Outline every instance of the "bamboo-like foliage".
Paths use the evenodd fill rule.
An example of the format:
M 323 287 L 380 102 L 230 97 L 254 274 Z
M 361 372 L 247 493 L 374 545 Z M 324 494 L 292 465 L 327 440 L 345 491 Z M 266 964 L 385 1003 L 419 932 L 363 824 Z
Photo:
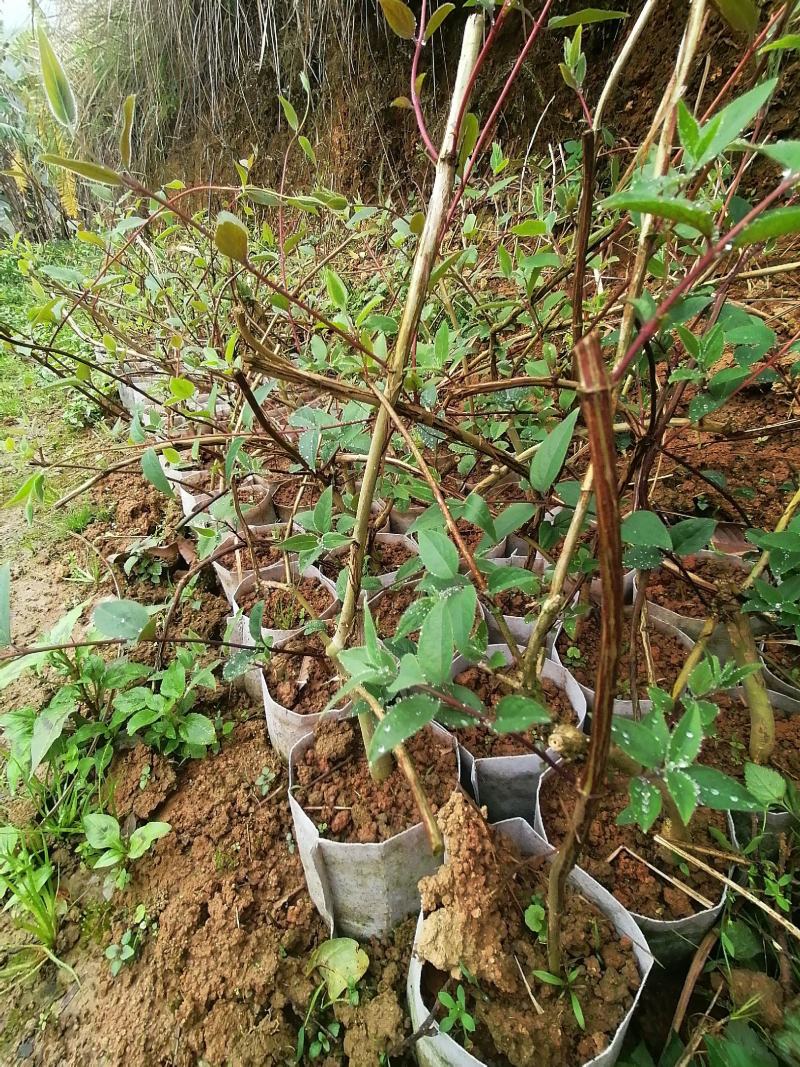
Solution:
M 252 142 L 262 142 L 272 131 L 265 127 L 264 84 L 272 85 L 276 127 L 279 120 L 277 96 L 297 86 L 300 72 L 308 72 L 316 95 L 329 99 L 328 53 L 332 46 L 340 51 L 355 91 L 357 60 L 353 42 L 367 36 L 366 30 L 381 24 L 372 0 L 221 0 L 190 0 L 180 3 L 164 3 L 159 0 L 125 0 L 112 4 L 99 2 L 75 4 L 73 50 L 78 70 L 75 77 L 81 98 L 90 102 L 91 128 L 83 130 L 93 142 L 109 139 L 122 99 L 129 93 L 137 93 L 137 129 L 139 166 L 146 171 L 165 158 L 177 140 L 202 127 L 224 140 L 232 111 L 243 112 L 252 129 Z M 335 92 L 348 89 L 339 82 Z

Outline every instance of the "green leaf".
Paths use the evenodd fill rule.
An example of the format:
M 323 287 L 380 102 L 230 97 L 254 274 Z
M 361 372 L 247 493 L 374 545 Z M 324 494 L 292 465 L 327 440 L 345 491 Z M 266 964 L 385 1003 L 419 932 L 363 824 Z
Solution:
M 433 720 L 439 707 L 438 701 L 422 694 L 412 694 L 399 700 L 390 708 L 382 721 L 376 726 L 370 746 L 369 753 L 369 762 L 374 762 L 390 752 Z
M 122 599 L 101 601 L 95 609 L 93 616 L 93 624 L 102 636 L 115 639 L 137 640 L 150 621 L 150 616 L 146 607 L 134 601 Z
M 462 517 L 480 528 L 491 540 L 493 544 L 502 539 L 497 535 L 494 522 L 488 506 L 481 496 L 476 493 L 471 492 L 464 502 L 461 512 Z
M 549 433 L 539 446 L 531 464 L 530 479 L 533 488 L 542 494 L 549 491 L 556 479 L 565 461 L 578 417 L 579 411 L 575 409 Z
M 283 110 L 284 115 L 288 124 L 293 131 L 297 132 L 299 126 L 299 122 L 297 113 L 290 101 L 283 96 L 279 94 L 279 100 Z
M 758 8 L 753 0 L 713 0 L 723 18 L 729 25 L 735 31 L 752 36 L 757 28 L 759 20 Z
M 462 653 L 466 654 L 469 644 L 470 635 L 477 608 L 477 592 L 471 583 L 450 593 L 448 600 L 450 620 L 454 644 Z
M 387 688 L 387 693 L 392 697 L 404 689 L 426 684 L 426 680 L 416 656 L 406 652 L 401 658 L 394 681 Z
M 193 397 L 196 391 L 196 387 L 188 378 L 172 376 L 169 380 L 169 387 L 172 397 L 179 401 L 185 401 Z
M 693 704 L 684 713 L 672 734 L 669 745 L 667 758 L 669 763 L 679 767 L 685 766 L 693 762 L 699 753 L 703 738 L 702 722 L 699 709 Z
M 87 841 L 92 848 L 99 851 L 121 845 L 121 836 L 119 822 L 112 816 L 101 813 L 91 813 L 83 817 L 83 828 Z
M 726 149 L 750 124 L 773 91 L 777 83 L 777 78 L 772 78 L 762 83 L 734 100 L 703 125 L 699 133 L 696 150 L 693 154 L 692 165 L 693 172 L 698 170 Z
M 421 530 L 418 535 L 419 553 L 423 564 L 427 571 L 436 578 L 445 579 L 453 579 L 458 572 L 459 558 L 458 551 L 448 536 L 440 531 L 430 530 Z
M 180 737 L 188 744 L 206 747 L 214 744 L 216 740 L 216 732 L 213 722 L 207 717 L 198 713 L 191 713 L 186 716 L 179 728 Z
M 12 637 L 11 628 L 10 581 L 10 564 L 7 562 L 0 565 L 0 648 L 10 646 Z
M 115 171 L 103 165 L 52 154 L 43 154 L 40 158 L 45 164 L 67 170 L 91 182 L 103 185 L 116 186 L 122 184 L 122 177 Z
M 778 237 L 800 233 L 800 205 L 790 207 L 778 208 L 765 212 L 744 228 L 733 241 L 736 248 L 764 242 Z
M 514 732 L 523 732 L 533 725 L 542 725 L 551 723 L 551 716 L 548 710 L 538 702 L 530 698 L 519 695 L 509 695 L 502 698 L 497 705 L 494 721 L 492 725 L 495 732 L 499 734 Z
M 222 254 L 237 262 L 246 263 L 248 258 L 248 232 L 244 223 L 229 211 L 223 211 L 218 214 L 214 236 L 214 244 Z
M 32 778 L 54 743 L 58 740 L 69 717 L 77 708 L 77 699 L 74 687 L 67 687 L 60 690 L 45 709 L 38 715 L 34 723 L 31 740 L 30 753 L 31 766 L 29 774 Z
M 143 453 L 141 463 L 142 471 L 146 480 L 162 493 L 170 498 L 174 498 L 174 491 L 161 465 L 154 449 L 150 448 Z
M 758 151 L 777 162 L 792 174 L 800 174 L 800 140 L 785 140 L 771 144 L 758 146 Z
M 626 517 L 623 522 L 621 532 L 623 541 L 631 545 L 652 548 L 659 548 L 669 552 L 672 548 L 672 542 L 668 528 L 654 512 L 639 510 Z
M 734 958 L 741 961 L 751 959 L 760 954 L 763 948 L 761 940 L 755 933 L 747 921 L 741 920 L 726 920 L 722 930 L 722 939 L 726 952 Z
M 496 542 L 500 542 L 503 538 L 522 527 L 536 512 L 535 506 L 526 502 L 517 502 L 509 505 L 494 519 Z
M 337 273 L 330 269 L 326 269 L 325 274 L 325 278 L 327 291 L 332 302 L 343 312 L 347 311 L 348 297 L 348 292 L 346 287 Z
M 306 972 L 307 976 L 315 969 L 319 971 L 326 983 L 328 997 L 331 1002 L 338 1000 L 347 989 L 352 987 L 363 977 L 369 966 L 369 957 L 356 940 L 349 938 L 334 938 L 320 944 L 311 955 Z
M 472 112 L 468 112 L 463 121 L 458 159 L 458 167 L 462 169 L 473 150 L 477 142 L 479 133 L 480 125 L 477 116 Z
M 316 531 L 321 534 L 329 532 L 331 528 L 333 507 L 333 491 L 332 486 L 328 486 L 321 495 L 314 508 L 313 515 Z
M 763 46 L 759 50 L 759 54 L 761 54 L 773 51 L 792 50 L 800 49 L 800 34 L 787 34 Z
M 629 803 L 627 807 L 617 818 L 618 825 L 625 825 L 638 824 L 645 833 L 650 830 L 660 815 L 662 808 L 662 798 L 658 788 L 643 778 L 635 777 L 629 783 Z
M 308 138 L 301 134 L 298 138 L 298 144 L 300 145 L 301 149 L 313 166 L 317 166 L 317 159 L 316 154 Z
M 741 784 L 715 768 L 700 765 L 696 765 L 685 771 L 699 788 L 699 801 L 703 805 L 714 810 L 731 811 L 759 811 L 762 807 Z
M 37 35 L 40 66 L 44 90 L 51 111 L 56 120 L 63 126 L 72 129 L 77 122 L 77 109 L 74 95 L 67 75 L 50 42 L 43 26 L 40 22 L 37 26 Z
M 491 595 L 495 595 L 509 589 L 517 589 L 529 593 L 535 592 L 539 584 L 539 579 L 535 574 L 521 567 L 511 566 L 493 566 L 487 577 L 488 590 Z
M 130 859 L 138 859 L 148 851 L 155 841 L 169 834 L 171 827 L 170 823 L 154 821 L 146 823 L 134 830 L 129 839 L 128 846 L 128 855 Z
M 551 30 L 620 19 L 625 19 L 629 17 L 627 12 L 616 10 L 606 10 L 594 8 L 588 8 L 566 15 L 553 17 L 549 20 L 547 28 Z
M 654 216 L 692 227 L 706 236 L 711 236 L 714 226 L 714 215 L 684 197 L 652 194 L 643 191 L 639 192 L 634 190 L 616 193 L 602 202 L 604 209 L 633 211 Z
M 127 171 L 130 167 L 132 158 L 132 136 L 135 113 L 136 95 L 131 94 L 123 101 L 122 112 L 123 123 L 120 138 L 119 148 L 122 165 Z
M 683 770 L 665 770 L 664 779 L 668 790 L 673 800 L 684 825 L 688 825 L 697 806 L 699 789 L 692 778 Z
M 442 24 L 455 8 L 455 3 L 444 3 L 439 6 L 431 15 L 427 23 L 424 36 L 426 43 L 430 38 Z
M 626 754 L 647 769 L 654 769 L 662 764 L 665 753 L 659 741 L 647 727 L 641 722 L 614 715 L 612 723 L 612 735 L 614 743 Z
M 689 518 L 669 527 L 669 532 L 674 553 L 679 556 L 685 556 L 692 555 L 705 548 L 710 542 L 717 525 L 716 520 L 700 518 Z
M 416 19 L 410 8 L 401 0 L 379 0 L 382 11 L 390 27 L 399 37 L 409 40 L 413 39 L 416 28 Z
M 771 768 L 750 763 L 746 763 L 745 768 L 745 783 L 748 791 L 754 798 L 766 808 L 781 804 L 784 800 L 787 790 L 787 783 L 781 774 Z
M 435 339 L 435 355 L 438 366 L 443 367 L 448 359 L 450 348 L 450 338 L 449 327 L 446 319 L 443 319 L 437 331 Z
M 429 683 L 433 685 L 442 684 L 449 680 L 450 668 L 453 656 L 454 638 L 448 598 L 440 598 L 435 602 L 422 623 L 418 646 L 418 656 L 420 664 Z
M 545 222 L 538 219 L 529 219 L 511 227 L 511 233 L 522 238 L 541 236 L 547 233 L 547 227 Z

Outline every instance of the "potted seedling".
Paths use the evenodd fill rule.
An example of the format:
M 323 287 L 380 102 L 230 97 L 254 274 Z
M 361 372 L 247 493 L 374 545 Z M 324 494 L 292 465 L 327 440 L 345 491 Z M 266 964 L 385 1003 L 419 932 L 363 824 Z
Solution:
M 577 867 L 570 873 L 565 893 L 565 922 L 571 932 L 563 947 L 563 967 L 554 968 L 549 958 L 546 908 L 547 884 L 554 853 L 523 819 L 512 819 L 490 826 L 463 795 L 456 794 L 440 815 L 447 846 L 446 865 L 421 883 L 422 909 L 417 927 L 407 983 L 408 1006 L 415 1029 L 427 1024 L 417 1044 L 417 1060 L 426 1067 L 474 1067 L 498 1062 L 498 1056 L 520 1065 L 540 1062 L 612 1064 L 619 1054 L 625 1034 L 654 961 L 645 940 L 626 910 L 593 879 Z M 614 988 L 613 998 L 603 991 Z
M 624 903 L 646 935 L 657 959 L 664 962 L 688 953 L 719 916 L 724 900 L 722 880 L 690 867 L 654 840 L 654 827 L 664 824 L 663 833 L 677 842 L 729 852 L 732 833 L 728 811 L 756 812 L 761 808 L 742 784 L 703 761 L 703 749 L 715 734 L 718 693 L 739 685 L 747 670 L 713 659 L 699 663 L 690 676 L 689 686 L 678 707 L 666 691 L 653 686 L 649 691 L 648 710 L 640 720 L 615 715 L 612 725 L 613 746 L 605 786 L 591 830 L 583 843 L 581 861 L 587 871 Z M 536 829 L 554 845 L 560 842 L 564 825 L 564 798 L 573 795 L 579 765 L 562 765 L 542 776 L 537 791 Z M 574 760 L 586 743 L 572 735 L 557 740 L 556 748 L 563 747 L 568 760 Z M 727 873 L 724 862 L 718 867 L 722 879 Z

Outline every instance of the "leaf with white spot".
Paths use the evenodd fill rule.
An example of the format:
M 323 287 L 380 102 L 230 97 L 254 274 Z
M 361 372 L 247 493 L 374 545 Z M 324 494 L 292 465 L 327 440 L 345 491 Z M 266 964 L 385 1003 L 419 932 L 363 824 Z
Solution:
M 688 774 L 681 770 L 667 770 L 664 777 L 667 788 L 684 825 L 688 825 L 697 806 L 699 789 L 696 784 Z
M 731 811 L 760 811 L 763 807 L 740 783 L 713 767 L 697 765 L 685 771 L 699 788 L 699 799 L 701 804 L 714 810 Z
M 413 694 L 400 700 L 390 708 L 383 720 L 376 726 L 369 750 L 369 761 L 374 762 L 390 752 L 433 720 L 439 709 L 439 702 L 423 694 Z
M 662 764 L 664 753 L 658 741 L 643 723 L 620 716 L 614 716 L 612 723 L 612 740 L 626 754 L 647 769 L 654 769 Z
M 629 804 L 619 815 L 616 820 L 618 825 L 639 825 L 645 833 L 649 831 L 661 813 L 662 807 L 662 798 L 658 788 L 651 783 L 642 778 L 636 777 L 629 782 Z
M 699 753 L 703 737 L 702 722 L 700 712 L 696 705 L 692 704 L 685 712 L 672 734 L 670 741 L 667 759 L 670 764 L 676 767 L 684 767 L 692 763 Z

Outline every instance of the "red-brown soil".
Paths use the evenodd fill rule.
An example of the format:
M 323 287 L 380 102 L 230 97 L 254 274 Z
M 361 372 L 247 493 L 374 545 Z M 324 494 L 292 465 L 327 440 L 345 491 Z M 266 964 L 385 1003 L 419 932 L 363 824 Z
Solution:
M 396 764 L 388 778 L 379 783 L 372 779 L 363 751 L 363 744 L 357 723 L 323 721 L 317 727 L 315 742 L 307 751 L 297 769 L 298 788 L 294 794 L 311 819 L 319 826 L 324 825 L 323 835 L 334 840 L 357 842 L 383 841 L 419 822 L 419 813 L 404 774 Z M 456 757 L 450 741 L 427 728 L 407 741 L 406 746 L 417 770 L 423 788 L 435 813 L 457 785 Z
M 522 915 L 529 902 L 546 899 L 548 866 L 543 857 L 523 858 L 507 840 L 489 828 L 479 811 L 458 792 L 438 816 L 446 840 L 446 865 L 420 883 L 425 918 L 419 944 L 419 953 L 428 965 L 423 973 L 423 997 L 429 1006 L 449 977 L 451 995 L 459 978 L 478 1028 L 469 1039 L 469 1051 L 481 1061 L 500 1067 L 565 1067 L 585 1062 L 604 1049 L 631 1003 L 641 981 L 629 939 L 619 937 L 608 919 L 574 890 L 568 889 L 561 931 L 565 968 L 580 968 L 574 988 L 585 1017 L 585 1031 L 578 1026 L 568 998 L 558 989 L 538 978 L 535 971 L 549 971 L 546 946 L 526 926 Z M 532 1008 L 530 991 L 542 1009 L 541 1015 Z M 472 981 L 462 980 L 466 971 Z

